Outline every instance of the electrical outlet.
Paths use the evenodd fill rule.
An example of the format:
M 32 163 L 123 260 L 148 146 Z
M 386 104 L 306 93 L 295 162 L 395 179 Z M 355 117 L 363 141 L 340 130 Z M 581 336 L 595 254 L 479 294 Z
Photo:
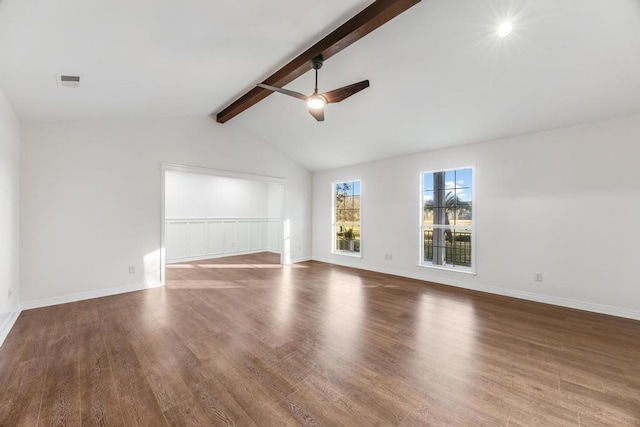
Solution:
M 541 272 L 536 272 L 534 278 L 535 281 L 538 282 L 542 282 L 543 280 L 543 276 Z
M 12 293 L 13 293 L 11 289 L 9 289 L 8 292 L 8 298 L 11 299 Z
M 135 272 L 135 266 L 131 265 L 128 268 L 129 275 L 130 274 L 134 274 Z
M 388 260 L 391 260 L 389 261 L 393 260 L 393 254 L 389 254 L 388 256 Z
M 384 255 L 384 259 L 387 260 L 393 260 L 393 256 L 392 254 L 388 254 L 388 253 Z

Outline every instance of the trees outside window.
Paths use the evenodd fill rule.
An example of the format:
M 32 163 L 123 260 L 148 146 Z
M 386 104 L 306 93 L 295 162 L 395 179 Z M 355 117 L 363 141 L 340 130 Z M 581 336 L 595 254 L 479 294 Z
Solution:
M 344 181 L 333 184 L 333 219 L 332 223 L 333 245 L 333 253 L 359 255 L 361 250 L 361 226 L 360 222 L 361 210 L 361 184 L 359 180 L 356 181 Z
M 422 217 L 421 226 L 421 265 L 438 266 L 446 268 L 469 270 L 473 269 L 472 243 L 473 235 L 472 172 L 471 168 L 460 169 L 421 173 L 421 182 Z

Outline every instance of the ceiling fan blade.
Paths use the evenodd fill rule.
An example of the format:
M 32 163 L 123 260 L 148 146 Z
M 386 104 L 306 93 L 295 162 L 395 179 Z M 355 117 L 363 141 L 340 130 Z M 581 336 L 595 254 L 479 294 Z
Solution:
M 305 100 L 309 97 L 300 93 L 282 88 L 272 86 L 260 83 L 256 86 L 266 89 L 281 93 L 287 95 L 303 100 Z
M 340 88 L 327 92 L 321 95 L 327 100 L 328 103 L 335 103 L 340 102 L 345 99 L 358 92 L 370 86 L 369 80 L 359 82 Z
M 308 110 L 311 115 L 318 121 L 324 121 L 324 109 L 320 108 L 322 109 L 310 109 Z

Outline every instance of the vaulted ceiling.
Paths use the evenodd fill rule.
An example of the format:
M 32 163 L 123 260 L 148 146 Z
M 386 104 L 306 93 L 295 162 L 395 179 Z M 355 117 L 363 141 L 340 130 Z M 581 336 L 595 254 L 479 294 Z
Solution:
M 320 90 L 324 91 L 369 78 L 371 87 L 344 102 L 325 107 L 326 122 L 315 122 L 301 101 L 275 93 L 222 126 L 242 128 L 314 171 L 414 152 L 505 137 L 640 112 L 640 0 L 425 0 L 327 61 L 320 72 Z M 22 121 L 167 117 L 213 115 L 329 32 L 372 2 L 356 0 L 288 0 L 260 1 L 165 0 L 109 1 L 87 0 L 0 0 L 0 86 Z M 81 89 L 59 89 L 55 80 L 56 73 L 82 74 Z M 313 76 L 310 71 L 286 87 L 307 94 L 313 90 Z M 497 25 L 506 20 L 513 22 L 513 33 L 504 39 L 497 36 Z

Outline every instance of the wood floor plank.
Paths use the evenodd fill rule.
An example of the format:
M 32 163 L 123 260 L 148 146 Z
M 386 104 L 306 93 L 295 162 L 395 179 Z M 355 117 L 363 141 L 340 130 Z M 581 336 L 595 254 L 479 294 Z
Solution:
M 27 360 L 33 357 L 34 352 L 30 352 L 30 348 L 34 342 L 33 336 L 39 332 L 38 329 L 46 330 L 46 327 L 36 326 L 44 322 L 44 314 L 38 312 L 34 310 L 31 312 L 23 312 L 7 337 L 4 344 L 0 348 L 0 390 L 9 390 L 11 380 L 17 375 L 16 368 L 23 362 L 26 353 L 32 355 L 31 357 L 27 356 Z M 0 403 L 7 396 L 0 395 Z M 43 345 L 46 345 L 46 339 Z
M 166 424 L 164 416 L 151 388 L 147 382 L 143 369 L 127 337 L 122 333 L 105 336 L 105 344 L 113 374 L 125 426 L 161 426 Z
M 625 425 L 636 425 L 640 424 L 640 405 L 633 401 L 579 385 L 571 383 L 567 381 L 560 380 L 560 393 L 568 399 L 583 408 L 582 413 L 589 417 L 594 417 L 606 419 L 610 422 L 620 426 Z
M 296 425 L 294 418 L 291 416 L 279 406 L 280 396 L 274 394 L 270 394 L 268 389 L 260 383 L 255 383 L 251 382 L 251 375 L 246 372 L 243 368 L 230 366 L 227 371 L 223 372 L 219 375 L 219 379 L 229 391 L 234 400 L 238 403 L 252 420 L 256 425 L 280 425 L 285 426 Z
M 262 253 L 169 265 L 165 287 L 22 312 L 0 352 L 0 426 L 47 425 L 157 426 L 168 425 L 241 426 L 265 425 L 518 426 L 640 426 L 640 322 L 493 295 L 317 262 L 281 266 L 277 254 Z
M 191 398 L 184 401 L 168 410 L 164 412 L 168 425 L 177 427 L 181 426 L 192 427 L 204 427 L 211 426 L 211 422 L 210 420 L 195 399 Z
M 170 409 L 191 398 L 192 396 L 187 386 L 178 373 L 173 362 L 172 354 L 162 347 L 154 334 L 140 335 L 140 336 L 133 334 L 130 341 L 133 349 L 137 356 L 148 384 L 152 390 L 161 410 L 165 413 Z
M 79 319 L 79 336 L 81 344 L 79 348 L 79 381 L 82 386 L 81 401 L 81 418 L 83 426 L 124 426 L 124 421 L 121 414 L 120 405 L 111 367 L 103 337 L 99 332 L 100 328 L 97 312 L 90 313 L 94 316 L 87 316 Z
M 159 346 L 166 355 L 171 361 L 171 365 L 179 375 L 181 379 L 188 388 L 199 383 L 215 377 L 219 373 L 210 365 L 203 362 L 207 361 L 199 358 L 189 349 L 189 335 L 182 335 L 169 327 L 166 328 L 159 329 L 153 333 L 158 341 Z
M 38 358 L 46 355 L 48 350 L 48 345 L 49 339 L 52 335 L 52 330 L 53 324 L 47 323 L 45 311 L 40 311 L 33 314 L 38 319 L 34 319 L 33 324 L 35 325 L 38 321 L 44 324 L 40 327 L 33 327 L 29 334 L 25 334 L 24 345 L 22 352 L 20 355 L 20 360 L 25 361 L 29 360 L 33 358 Z
M 8 385 L 4 390 L 0 407 L 0 426 L 33 426 L 37 425 L 42 401 L 43 392 L 45 385 L 48 363 L 47 356 L 37 358 L 33 358 L 25 362 L 21 362 L 12 372 L 11 380 Z
M 217 379 L 212 379 L 193 385 L 191 389 L 195 399 L 205 412 L 212 426 L 252 426 L 257 425 L 249 416 L 242 407 L 233 397 L 229 392 L 227 387 Z
M 47 361 L 48 365 L 47 374 L 42 400 L 38 424 L 42 426 L 63 425 L 80 425 L 81 421 L 80 384 L 79 374 L 78 327 L 75 314 L 58 320 L 55 324 L 47 350 Z

